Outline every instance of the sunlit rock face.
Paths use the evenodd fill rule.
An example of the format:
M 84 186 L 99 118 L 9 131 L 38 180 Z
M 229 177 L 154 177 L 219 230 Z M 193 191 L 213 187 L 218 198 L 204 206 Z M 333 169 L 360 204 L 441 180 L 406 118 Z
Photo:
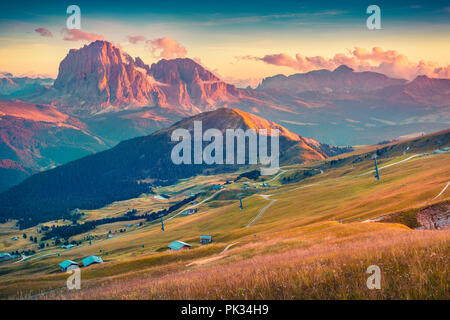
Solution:
M 147 73 L 148 67 L 139 59 L 135 60 L 107 41 L 96 41 L 78 50 L 72 49 L 60 64 L 58 76 L 54 83 L 54 87 L 60 95 L 58 99 L 60 104 L 73 107 L 83 111 L 94 113 L 107 110 L 108 108 L 117 109 L 133 106 L 147 106 L 155 105 L 161 92 Z

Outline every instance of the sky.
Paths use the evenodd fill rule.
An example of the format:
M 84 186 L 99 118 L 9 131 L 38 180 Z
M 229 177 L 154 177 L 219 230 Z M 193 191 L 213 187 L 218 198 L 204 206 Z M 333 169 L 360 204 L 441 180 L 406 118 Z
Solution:
M 15 75 L 44 76 L 56 77 L 59 64 L 71 48 L 79 48 L 96 39 L 103 39 L 112 42 L 134 57 L 140 56 L 146 64 L 151 64 L 162 58 L 188 57 L 194 59 L 226 81 L 244 87 L 248 85 L 255 86 L 265 77 L 281 74 L 286 75 L 320 69 L 333 69 L 344 63 L 357 71 L 378 71 L 393 77 L 412 79 L 418 75 L 425 74 L 431 77 L 450 78 L 450 3 L 446 1 L 290 1 L 240 0 L 216 1 L 132 0 L 116 2 L 110 1 L 2 1 L 0 5 L 0 72 L 9 72 Z M 79 5 L 81 12 L 81 30 L 66 30 L 67 7 L 72 4 Z M 369 30 L 365 24 L 371 14 L 366 13 L 367 6 L 377 4 L 381 12 L 381 29 Z

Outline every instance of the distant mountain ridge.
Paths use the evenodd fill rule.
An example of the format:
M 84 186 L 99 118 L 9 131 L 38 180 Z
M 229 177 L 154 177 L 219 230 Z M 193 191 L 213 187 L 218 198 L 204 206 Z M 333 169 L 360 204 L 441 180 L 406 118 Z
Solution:
M 430 78 L 423 75 L 415 78 L 414 80 L 399 86 L 386 87 L 380 90 L 379 89 L 379 94 L 390 101 L 400 104 L 410 104 L 414 105 L 421 104 L 429 106 L 450 106 L 450 79 L 444 79 Z
M 44 168 L 48 169 L 69 161 L 94 152 L 106 149 L 108 145 L 96 136 L 90 134 L 85 124 L 77 119 L 61 112 L 53 106 L 35 104 L 19 101 L 0 101 L 0 191 L 23 180 L 28 175 L 39 172 Z
M 10 73 L 0 72 L 0 97 L 5 96 L 14 96 L 26 94 L 47 86 L 52 86 L 55 79 L 47 78 L 33 78 L 24 76 L 18 77 Z
M 383 74 L 368 71 L 364 72 L 356 72 L 352 69 L 342 64 L 332 72 L 326 69 L 317 70 L 304 73 L 299 73 L 288 76 L 281 75 L 265 78 L 256 90 L 284 89 L 292 93 L 298 93 L 306 91 L 317 91 L 326 93 L 335 92 L 370 91 L 374 91 L 388 86 L 405 84 L 408 80 L 390 78 Z

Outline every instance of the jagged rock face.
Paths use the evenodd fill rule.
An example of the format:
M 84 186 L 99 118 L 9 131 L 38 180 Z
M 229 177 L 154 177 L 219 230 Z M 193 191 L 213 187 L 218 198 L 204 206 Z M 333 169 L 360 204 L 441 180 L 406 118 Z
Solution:
M 76 113 L 95 113 L 107 111 L 117 111 L 132 106 L 157 106 L 170 109 L 176 113 L 187 114 L 193 114 L 217 108 L 236 101 L 240 91 L 233 86 L 225 83 L 191 59 L 162 60 L 150 67 L 139 58 L 134 59 L 107 41 L 96 41 L 78 50 L 72 49 L 60 65 L 58 76 L 53 86 L 58 92 L 56 100 L 59 105 L 72 108 Z
M 129 56 L 122 53 L 120 49 L 105 41 L 96 41 L 78 50 L 72 49 L 60 64 L 58 76 L 53 85 L 59 92 L 68 96 L 68 103 L 61 103 L 70 105 L 75 103 L 74 108 L 95 113 L 103 110 L 111 106 L 118 106 L 122 107 L 132 105 L 140 106 L 147 105 L 154 105 L 158 103 L 158 97 L 162 92 L 152 83 L 152 79 L 147 73 L 147 68 L 140 59 L 135 61 Z
M 151 75 L 159 82 L 169 104 L 183 107 L 186 110 L 197 112 L 212 110 L 216 109 L 217 105 L 225 105 L 228 103 L 237 101 L 238 91 L 235 87 L 222 81 L 212 73 L 190 59 L 184 58 L 185 59 L 161 60 L 157 63 L 152 65 L 150 71 Z

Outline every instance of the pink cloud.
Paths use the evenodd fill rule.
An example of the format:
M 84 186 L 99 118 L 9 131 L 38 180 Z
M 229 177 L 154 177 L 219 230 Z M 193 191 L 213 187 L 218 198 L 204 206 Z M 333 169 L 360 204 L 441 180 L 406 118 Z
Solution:
M 237 57 L 238 59 L 249 60 L 262 61 L 268 64 L 279 66 L 289 67 L 296 70 L 304 72 L 310 71 L 316 69 L 328 68 L 332 68 L 335 64 L 331 61 L 319 56 L 311 57 L 305 57 L 300 54 L 296 54 L 295 58 L 292 57 L 284 53 L 274 54 L 266 55 L 263 57 L 252 57 L 254 56 Z
M 41 27 L 34 30 L 34 31 L 40 34 L 41 36 L 46 37 L 51 37 L 52 39 L 53 35 L 48 29 Z
M 445 66 L 441 66 L 434 62 L 426 61 L 413 62 L 408 59 L 406 55 L 400 53 L 394 50 L 384 50 L 379 47 L 374 47 L 370 50 L 355 46 L 354 50 L 347 53 L 337 53 L 332 58 L 328 58 L 320 56 L 304 56 L 298 53 L 295 58 L 284 53 L 266 55 L 262 57 L 248 56 L 235 58 L 242 60 L 250 60 L 261 61 L 272 65 L 288 67 L 303 72 L 307 72 L 319 69 L 326 69 L 333 70 L 341 65 L 346 65 L 357 71 L 371 71 L 383 73 L 391 77 L 412 79 L 419 75 L 426 75 L 430 77 L 450 78 L 450 65 Z
M 159 38 L 151 40 L 147 40 L 146 42 L 150 50 L 155 57 L 168 59 L 181 58 L 185 57 L 187 53 L 187 50 L 175 40 L 168 37 L 162 37 L 164 38 Z
M 133 44 L 137 44 L 137 43 L 142 41 L 146 41 L 146 37 L 139 35 L 135 36 L 128 36 L 127 38 L 129 42 Z
M 61 31 L 65 34 L 63 40 L 70 41 L 87 41 L 104 40 L 103 36 L 97 34 L 84 32 L 78 29 L 69 29 L 65 28 Z

